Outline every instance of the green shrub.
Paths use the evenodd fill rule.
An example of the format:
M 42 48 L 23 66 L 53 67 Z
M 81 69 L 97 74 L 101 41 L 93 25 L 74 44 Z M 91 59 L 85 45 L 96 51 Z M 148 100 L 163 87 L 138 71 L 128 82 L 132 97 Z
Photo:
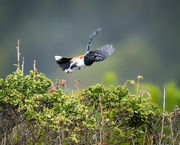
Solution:
M 180 112 L 177 106 L 172 113 L 164 112 L 164 117 L 162 111 L 158 109 L 156 104 L 151 103 L 151 97 L 147 91 L 142 90 L 139 92 L 138 88 L 140 77 L 138 79 L 138 85 L 135 84 L 135 81 L 127 81 L 133 86 L 137 86 L 136 90 L 138 91 L 135 95 L 131 94 L 127 88 L 127 84 L 120 86 L 115 86 L 99 84 L 92 85 L 86 89 L 78 96 L 69 96 L 64 94 L 62 90 L 52 84 L 52 82 L 41 73 L 37 74 L 31 70 L 29 75 L 24 76 L 19 69 L 12 74 L 8 75 L 5 80 L 0 79 L 0 140 L 1 144 L 83 144 L 121 144 L 125 143 L 132 144 L 170 144 L 179 142 L 180 134 L 179 125 L 180 127 Z M 146 97 L 144 92 L 148 94 Z
M 51 81 L 42 74 L 37 75 L 31 70 L 30 75 L 24 76 L 20 70 L 16 70 L 13 74 L 8 75 L 4 82 L 1 78 L 0 83 L 0 100 L 1 112 L 7 108 L 12 108 L 14 115 L 14 111 L 20 115 L 15 117 L 19 118 L 22 114 L 28 124 L 34 123 L 35 127 L 34 129 L 42 128 L 46 130 L 47 129 L 51 129 L 56 132 L 60 131 L 62 124 L 64 128 L 63 133 L 64 131 L 65 136 L 67 141 L 71 139 L 72 137 L 76 135 L 76 128 L 84 128 L 89 125 L 82 122 L 86 120 L 87 112 L 85 105 L 78 105 L 77 98 L 74 96 L 68 96 L 63 93 L 61 89 L 59 89 L 51 94 L 49 92 L 51 84 L 52 85 Z M 30 140 L 37 137 L 35 136 L 29 136 Z M 19 122 L 17 118 L 17 123 L 12 126 L 13 129 Z M 7 125 L 2 127 L 8 127 Z

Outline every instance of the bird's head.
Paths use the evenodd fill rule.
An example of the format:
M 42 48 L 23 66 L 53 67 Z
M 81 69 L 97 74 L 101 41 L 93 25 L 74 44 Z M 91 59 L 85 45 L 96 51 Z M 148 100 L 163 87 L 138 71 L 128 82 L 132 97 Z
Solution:
M 84 58 L 84 61 L 85 65 L 90 66 L 91 65 L 96 61 L 101 59 L 101 56 L 96 53 L 95 53 L 91 51 L 89 52 L 88 52 Z
M 93 56 L 92 54 L 92 59 L 93 57 L 95 61 L 102 61 L 102 56 L 96 53 L 95 52 Z

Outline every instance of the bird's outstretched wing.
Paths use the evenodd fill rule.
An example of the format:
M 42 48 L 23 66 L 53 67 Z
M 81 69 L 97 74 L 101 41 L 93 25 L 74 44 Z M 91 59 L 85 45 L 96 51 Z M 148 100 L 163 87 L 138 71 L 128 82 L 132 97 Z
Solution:
M 96 49 L 98 50 L 92 51 L 95 55 L 96 59 L 95 57 L 96 60 L 94 61 L 96 62 L 102 61 L 107 58 L 113 53 L 115 49 L 112 44 L 108 44 L 104 46 L 101 46 L 103 47 Z
M 91 45 L 91 43 L 95 38 L 101 29 L 102 28 L 98 28 L 98 30 L 97 28 L 91 36 L 90 35 L 89 44 L 88 42 L 86 53 L 89 52 Z

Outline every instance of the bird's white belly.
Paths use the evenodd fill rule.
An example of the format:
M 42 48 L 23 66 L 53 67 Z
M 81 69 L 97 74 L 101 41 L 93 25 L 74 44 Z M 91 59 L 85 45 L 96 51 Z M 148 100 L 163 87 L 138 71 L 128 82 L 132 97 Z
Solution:
M 76 59 L 73 63 L 74 64 L 78 67 L 85 67 L 86 65 L 84 63 L 84 58 L 80 58 Z

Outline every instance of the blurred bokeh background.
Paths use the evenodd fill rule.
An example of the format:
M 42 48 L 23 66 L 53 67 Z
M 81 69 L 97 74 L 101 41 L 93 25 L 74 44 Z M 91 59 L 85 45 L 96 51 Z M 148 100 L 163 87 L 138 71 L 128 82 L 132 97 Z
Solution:
M 21 57 L 25 57 L 25 74 L 29 74 L 29 71 L 33 69 L 33 61 L 37 60 L 37 69 L 53 81 L 57 79 L 63 79 L 67 81 L 70 89 L 75 89 L 74 84 L 76 80 L 80 80 L 80 87 L 85 88 L 96 83 L 106 82 L 118 85 L 123 85 L 128 80 L 137 80 L 137 75 L 141 75 L 145 78 L 142 82 L 147 84 L 149 91 L 153 95 L 154 100 L 160 100 L 160 104 L 162 104 L 161 98 L 164 84 L 168 85 L 172 88 L 169 99 L 172 105 L 180 103 L 180 91 L 179 87 L 180 83 L 180 7 L 180 1 L 175 1 L 161 0 L 157 1 L 131 0 L 116 0 L 112 1 L 104 0 L 93 0 L 89 1 L 79 0 L 33 0 L 29 1 L 21 0 L 14 1 L 10 0 L 0 0 L 0 77 L 5 78 L 8 74 L 13 72 L 17 68 L 13 64 L 17 64 L 17 56 L 16 52 L 17 40 L 20 39 L 20 47 Z M 61 55 L 71 57 L 77 56 L 85 53 L 89 37 L 96 28 L 103 28 L 92 44 L 91 50 L 96 49 L 106 44 L 113 44 L 116 49 L 114 54 L 109 58 L 103 62 L 94 64 L 90 67 L 85 68 L 79 71 L 75 71 L 71 74 L 65 74 L 56 63 L 54 59 L 54 55 Z M 173 103 L 171 100 L 172 96 L 177 96 Z

